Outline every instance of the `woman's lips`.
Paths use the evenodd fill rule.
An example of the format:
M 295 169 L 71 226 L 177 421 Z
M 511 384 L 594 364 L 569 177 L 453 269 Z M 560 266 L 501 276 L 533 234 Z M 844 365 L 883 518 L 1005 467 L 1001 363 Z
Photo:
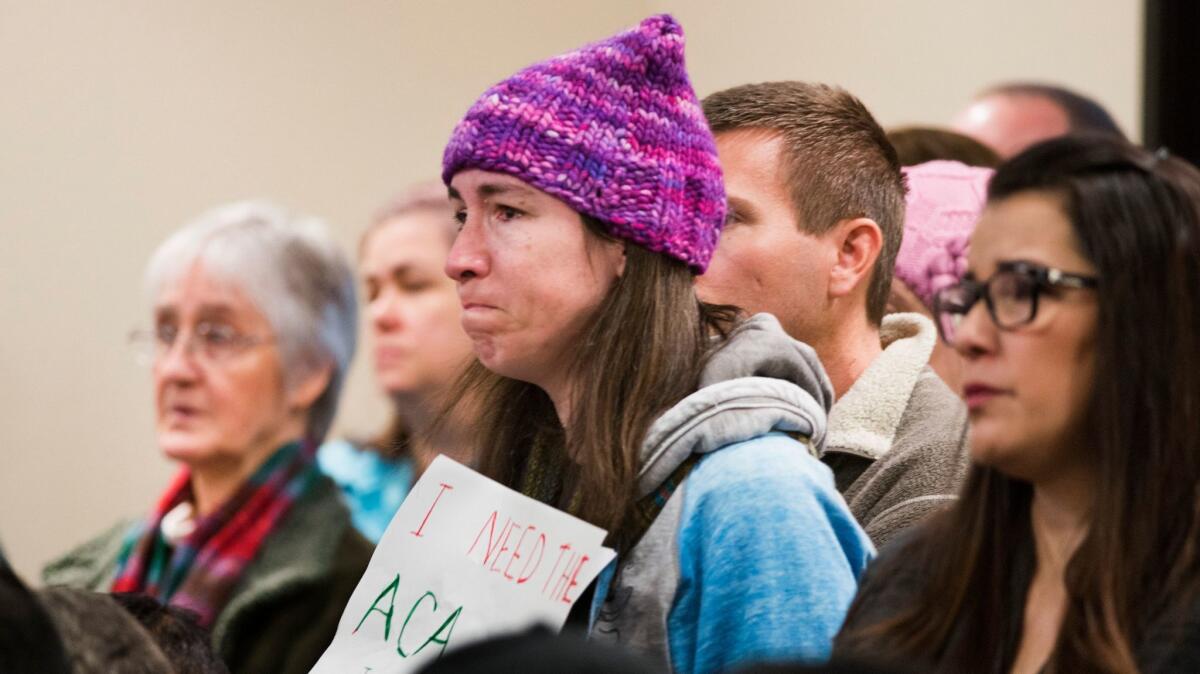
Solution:
M 382 346 L 375 349 L 375 361 L 377 365 L 388 365 L 407 360 L 407 351 L 402 348 L 394 346 Z
M 1006 391 L 985 384 L 973 383 L 969 383 L 963 386 L 963 395 L 965 403 L 970 411 L 975 411 L 981 408 L 998 395 L 1006 394 Z
M 166 416 L 168 421 L 174 423 L 185 423 L 194 419 L 200 414 L 200 410 L 196 407 L 185 405 L 169 405 L 166 409 Z
M 462 310 L 461 319 L 463 327 L 469 330 L 470 326 L 477 325 L 481 322 L 487 323 L 498 309 L 494 306 L 480 303 L 469 302 L 462 305 Z

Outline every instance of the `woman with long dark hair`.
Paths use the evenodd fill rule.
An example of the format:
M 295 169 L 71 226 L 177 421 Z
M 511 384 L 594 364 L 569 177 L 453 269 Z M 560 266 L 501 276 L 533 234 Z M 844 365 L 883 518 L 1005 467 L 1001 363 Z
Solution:
M 837 641 L 836 653 L 920 664 L 929 671 L 1052 672 L 1196 671 L 1200 666 L 1200 558 L 1200 173 L 1185 162 L 1139 149 L 1119 140 L 1080 137 L 1046 141 L 1001 166 L 990 183 L 988 205 L 972 238 L 966 280 L 937 293 L 935 305 L 942 336 L 964 357 L 963 388 L 970 414 L 973 469 L 958 503 L 889 550 L 872 566 Z
M 443 172 L 461 227 L 446 263 L 446 272 L 457 281 L 465 328 L 478 360 L 462 384 L 482 410 L 477 445 L 481 470 L 503 483 L 606 529 L 619 559 L 598 578 L 593 600 L 577 603 L 594 637 L 641 649 L 679 672 L 723 671 L 751 659 L 825 659 L 871 549 L 815 454 L 823 435 L 832 390 L 811 348 L 790 339 L 767 314 L 737 324 L 732 313 L 699 303 L 692 276 L 706 269 L 724 220 L 724 190 L 713 139 L 683 68 L 683 31 L 669 16 L 658 16 L 608 40 L 527 68 L 485 92 L 456 128 L 445 152 Z

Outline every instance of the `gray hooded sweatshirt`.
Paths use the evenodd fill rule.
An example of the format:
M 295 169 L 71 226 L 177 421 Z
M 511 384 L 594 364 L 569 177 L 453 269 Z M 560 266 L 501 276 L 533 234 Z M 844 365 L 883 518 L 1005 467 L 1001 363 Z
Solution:
M 816 459 L 825 437 L 826 411 L 832 403 L 832 389 L 812 348 L 788 337 L 774 317 L 761 313 L 739 325 L 703 370 L 700 389 L 667 411 L 652 426 L 643 445 L 638 483 L 639 496 L 658 494 L 666 500 L 657 517 L 631 551 L 601 573 L 592 609 L 591 636 L 648 652 L 678 672 L 715 672 L 766 659 L 824 660 L 873 549 L 836 490 L 830 470 Z M 695 465 L 675 490 L 663 489 L 665 480 L 694 455 Z

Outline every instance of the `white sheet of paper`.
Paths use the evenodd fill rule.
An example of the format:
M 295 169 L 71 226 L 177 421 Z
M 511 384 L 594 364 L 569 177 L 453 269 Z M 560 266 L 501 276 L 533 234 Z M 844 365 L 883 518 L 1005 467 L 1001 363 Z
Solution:
M 606 531 L 516 492 L 442 455 L 432 462 L 395 514 L 343 613 L 334 640 L 313 669 L 312 673 L 396 673 L 413 671 L 449 649 L 491 636 L 518 631 L 538 623 L 560 630 L 576 598 L 616 555 L 602 545 Z

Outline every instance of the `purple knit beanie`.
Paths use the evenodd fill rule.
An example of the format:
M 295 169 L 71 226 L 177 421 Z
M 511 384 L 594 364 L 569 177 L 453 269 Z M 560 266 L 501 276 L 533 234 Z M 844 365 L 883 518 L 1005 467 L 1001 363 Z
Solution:
M 988 183 L 993 173 L 991 169 L 972 167 L 953 161 L 932 161 L 917 166 L 904 168 L 908 186 L 905 224 L 902 244 L 896 259 L 895 276 L 902 281 L 930 308 L 935 292 L 960 281 L 966 271 L 968 242 L 985 203 Z
M 560 199 L 579 212 L 605 222 L 611 235 L 685 262 L 698 274 L 707 268 L 725 219 L 725 193 L 714 140 L 685 70 L 683 30 L 669 14 L 648 18 L 634 29 L 531 66 L 485 91 L 456 127 L 444 152 L 442 179 L 448 185 L 455 174 L 469 168 L 506 173 Z

